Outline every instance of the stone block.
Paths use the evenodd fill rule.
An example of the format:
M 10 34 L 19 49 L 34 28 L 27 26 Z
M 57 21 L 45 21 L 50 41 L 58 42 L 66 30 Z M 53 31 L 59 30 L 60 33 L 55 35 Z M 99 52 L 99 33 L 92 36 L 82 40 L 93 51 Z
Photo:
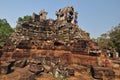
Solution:
M 5 74 L 7 74 L 11 72 L 11 68 L 10 63 L 2 63 L 0 66 L 0 73 Z
M 25 60 L 19 60 L 15 62 L 15 66 L 17 67 L 21 67 L 22 68 L 26 66 L 27 64 L 27 59 L 23 59 Z
M 35 80 L 35 74 L 28 71 L 25 71 L 22 75 L 21 73 L 19 80 Z
M 30 64 L 30 66 L 29 71 L 35 74 L 36 75 L 37 75 L 44 71 L 44 70 L 43 66 L 40 66 L 36 64 Z

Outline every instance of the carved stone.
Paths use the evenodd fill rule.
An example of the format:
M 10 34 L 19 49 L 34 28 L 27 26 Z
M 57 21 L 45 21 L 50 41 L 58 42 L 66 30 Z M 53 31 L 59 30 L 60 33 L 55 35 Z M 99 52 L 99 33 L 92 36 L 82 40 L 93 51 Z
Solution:
M 46 17 L 48 13 L 44 10 L 41 10 L 39 14 L 40 16 L 40 21 L 46 20 Z

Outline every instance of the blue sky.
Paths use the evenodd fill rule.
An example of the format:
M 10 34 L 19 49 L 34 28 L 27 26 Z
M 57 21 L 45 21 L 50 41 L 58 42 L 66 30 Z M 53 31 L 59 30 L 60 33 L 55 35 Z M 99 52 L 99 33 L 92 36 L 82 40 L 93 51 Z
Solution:
M 18 17 L 22 17 L 26 15 L 32 15 L 33 12 L 38 13 L 39 13 L 41 9 L 45 9 L 48 13 L 48 14 L 47 18 L 51 18 L 56 19 L 55 12 L 62 8 L 66 6 L 73 6 L 78 13 L 79 13 L 78 17 L 79 27 L 87 32 L 89 32 L 91 37 L 95 37 L 95 38 L 100 36 L 101 34 L 106 32 L 110 30 L 113 26 L 117 26 L 120 22 L 120 0 L 0 0 L 0 17 L 1 19 L 6 18 L 8 22 L 13 27 L 15 27 L 17 23 L 16 24 Z

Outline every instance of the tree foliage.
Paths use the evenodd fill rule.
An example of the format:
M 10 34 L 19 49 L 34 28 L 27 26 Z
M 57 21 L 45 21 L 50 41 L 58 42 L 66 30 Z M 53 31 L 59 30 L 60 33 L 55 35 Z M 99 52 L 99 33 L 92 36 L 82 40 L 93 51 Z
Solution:
M 13 30 L 9 24 L 6 19 L 0 19 L 0 46 L 2 46 L 7 38 L 9 37 L 14 30 Z
M 109 35 L 111 43 L 109 45 L 113 47 L 119 52 L 120 52 L 120 24 L 117 26 L 116 26 L 112 29 L 111 30 L 109 33 Z
M 111 47 L 116 49 L 116 52 L 117 50 L 120 54 L 120 24 L 114 27 L 108 32 L 103 34 L 98 38 L 97 38 L 99 46 L 102 47 Z
M 31 17 L 33 16 L 29 16 L 28 15 L 24 16 L 23 18 L 21 17 L 19 17 L 17 23 L 22 23 L 27 21 L 33 18 Z

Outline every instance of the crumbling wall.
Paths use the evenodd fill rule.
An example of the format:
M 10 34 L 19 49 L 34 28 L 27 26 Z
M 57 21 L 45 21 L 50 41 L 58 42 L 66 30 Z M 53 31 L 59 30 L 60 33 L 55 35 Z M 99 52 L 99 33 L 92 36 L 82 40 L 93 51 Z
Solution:
M 47 14 L 48 14 L 45 10 L 41 10 L 39 14 L 33 13 L 32 18 L 32 19 L 22 23 L 18 23 L 16 27 L 16 29 L 5 43 L 5 44 L 2 49 L 3 51 L 3 56 L 9 58 L 7 57 L 11 57 L 15 59 L 24 58 L 29 58 L 33 56 L 31 55 L 36 55 L 43 54 L 43 53 L 39 51 L 43 51 L 42 50 L 46 51 L 45 55 L 49 54 L 48 50 L 49 51 L 52 50 L 52 53 L 49 53 L 54 56 L 59 55 L 62 59 L 63 57 L 63 61 L 72 61 L 68 58 L 72 56 L 70 55 L 73 54 L 77 54 L 81 56 L 84 55 L 89 55 L 90 50 L 94 50 L 98 49 L 98 46 L 96 46 L 92 47 L 94 43 L 95 42 L 92 42 L 89 36 L 89 33 L 86 32 L 79 28 L 79 27 L 76 21 L 77 19 L 77 14 L 79 13 L 75 12 L 75 11 L 73 7 L 67 6 L 69 7 L 66 7 L 57 11 L 56 16 L 57 14 L 57 19 L 55 20 L 51 19 L 47 19 Z M 87 65 L 87 61 L 90 62 L 94 61 L 96 59 L 92 59 L 92 57 L 89 58 L 87 57 L 85 65 L 86 63 Z M 81 63 L 83 62 L 83 58 L 81 57 L 79 57 L 78 63 L 81 62 Z M 78 59 L 76 56 L 72 58 Z M 8 54 L 10 52 L 13 54 Z M 92 63 L 95 64 L 95 62 Z M 59 52 L 56 52 L 57 51 Z M 80 55 L 81 54 L 83 55 Z M 73 56 L 75 55 L 72 55 Z

